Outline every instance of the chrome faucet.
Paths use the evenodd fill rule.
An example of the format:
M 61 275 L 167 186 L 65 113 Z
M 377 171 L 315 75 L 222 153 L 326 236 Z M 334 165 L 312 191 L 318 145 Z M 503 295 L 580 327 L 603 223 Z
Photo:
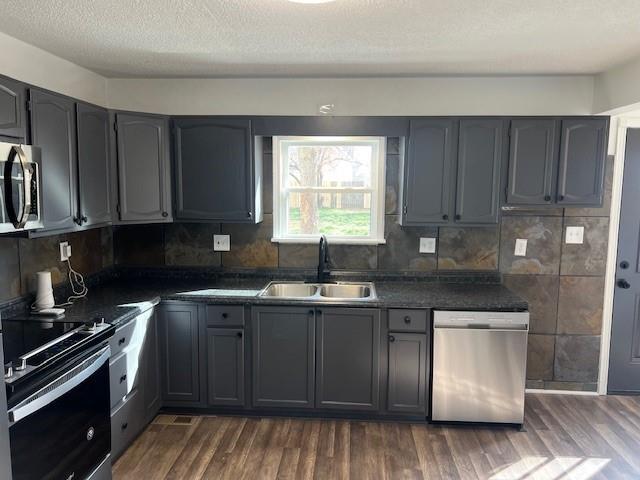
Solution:
M 327 239 L 325 235 L 321 235 L 319 243 L 319 259 L 317 271 L 317 283 L 325 283 L 328 279 L 330 275 L 330 260 L 328 247 L 328 243 Z

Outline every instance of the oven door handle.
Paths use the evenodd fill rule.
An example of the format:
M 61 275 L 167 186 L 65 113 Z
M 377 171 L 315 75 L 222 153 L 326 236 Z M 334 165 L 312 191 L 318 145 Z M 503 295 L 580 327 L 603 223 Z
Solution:
M 18 404 L 8 412 L 10 425 L 14 424 L 20 421 L 51 403 L 82 383 L 92 375 L 109 360 L 110 354 L 110 346 L 106 347 L 77 365 L 68 372 L 60 376 Z

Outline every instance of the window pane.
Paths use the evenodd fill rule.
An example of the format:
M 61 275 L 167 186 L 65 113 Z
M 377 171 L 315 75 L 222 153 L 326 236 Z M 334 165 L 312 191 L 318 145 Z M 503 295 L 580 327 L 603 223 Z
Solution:
M 312 235 L 321 234 L 346 237 L 355 236 L 369 236 L 371 227 L 371 193 L 327 193 L 291 192 L 289 196 L 287 208 L 287 233 L 295 235 Z
M 369 145 L 317 145 L 289 145 L 285 150 L 288 172 L 287 187 L 371 187 L 373 146 Z

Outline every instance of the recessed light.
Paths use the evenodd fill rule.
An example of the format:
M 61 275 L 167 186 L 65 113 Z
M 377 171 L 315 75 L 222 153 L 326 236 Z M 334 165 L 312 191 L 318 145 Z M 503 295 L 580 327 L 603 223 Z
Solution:
M 287 0 L 293 3 L 306 4 L 320 4 L 329 3 L 334 1 L 336 0 Z

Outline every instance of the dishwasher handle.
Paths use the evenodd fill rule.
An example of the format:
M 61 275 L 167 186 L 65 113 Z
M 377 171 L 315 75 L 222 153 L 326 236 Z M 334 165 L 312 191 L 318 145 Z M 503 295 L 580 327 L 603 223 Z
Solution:
M 492 326 L 484 327 L 476 325 L 472 325 L 466 326 L 462 325 L 450 326 L 438 325 L 440 326 L 434 326 L 434 330 L 450 330 L 452 331 L 469 330 L 487 331 L 494 332 L 528 332 L 528 325 L 516 325 L 507 327 L 501 326 Z

